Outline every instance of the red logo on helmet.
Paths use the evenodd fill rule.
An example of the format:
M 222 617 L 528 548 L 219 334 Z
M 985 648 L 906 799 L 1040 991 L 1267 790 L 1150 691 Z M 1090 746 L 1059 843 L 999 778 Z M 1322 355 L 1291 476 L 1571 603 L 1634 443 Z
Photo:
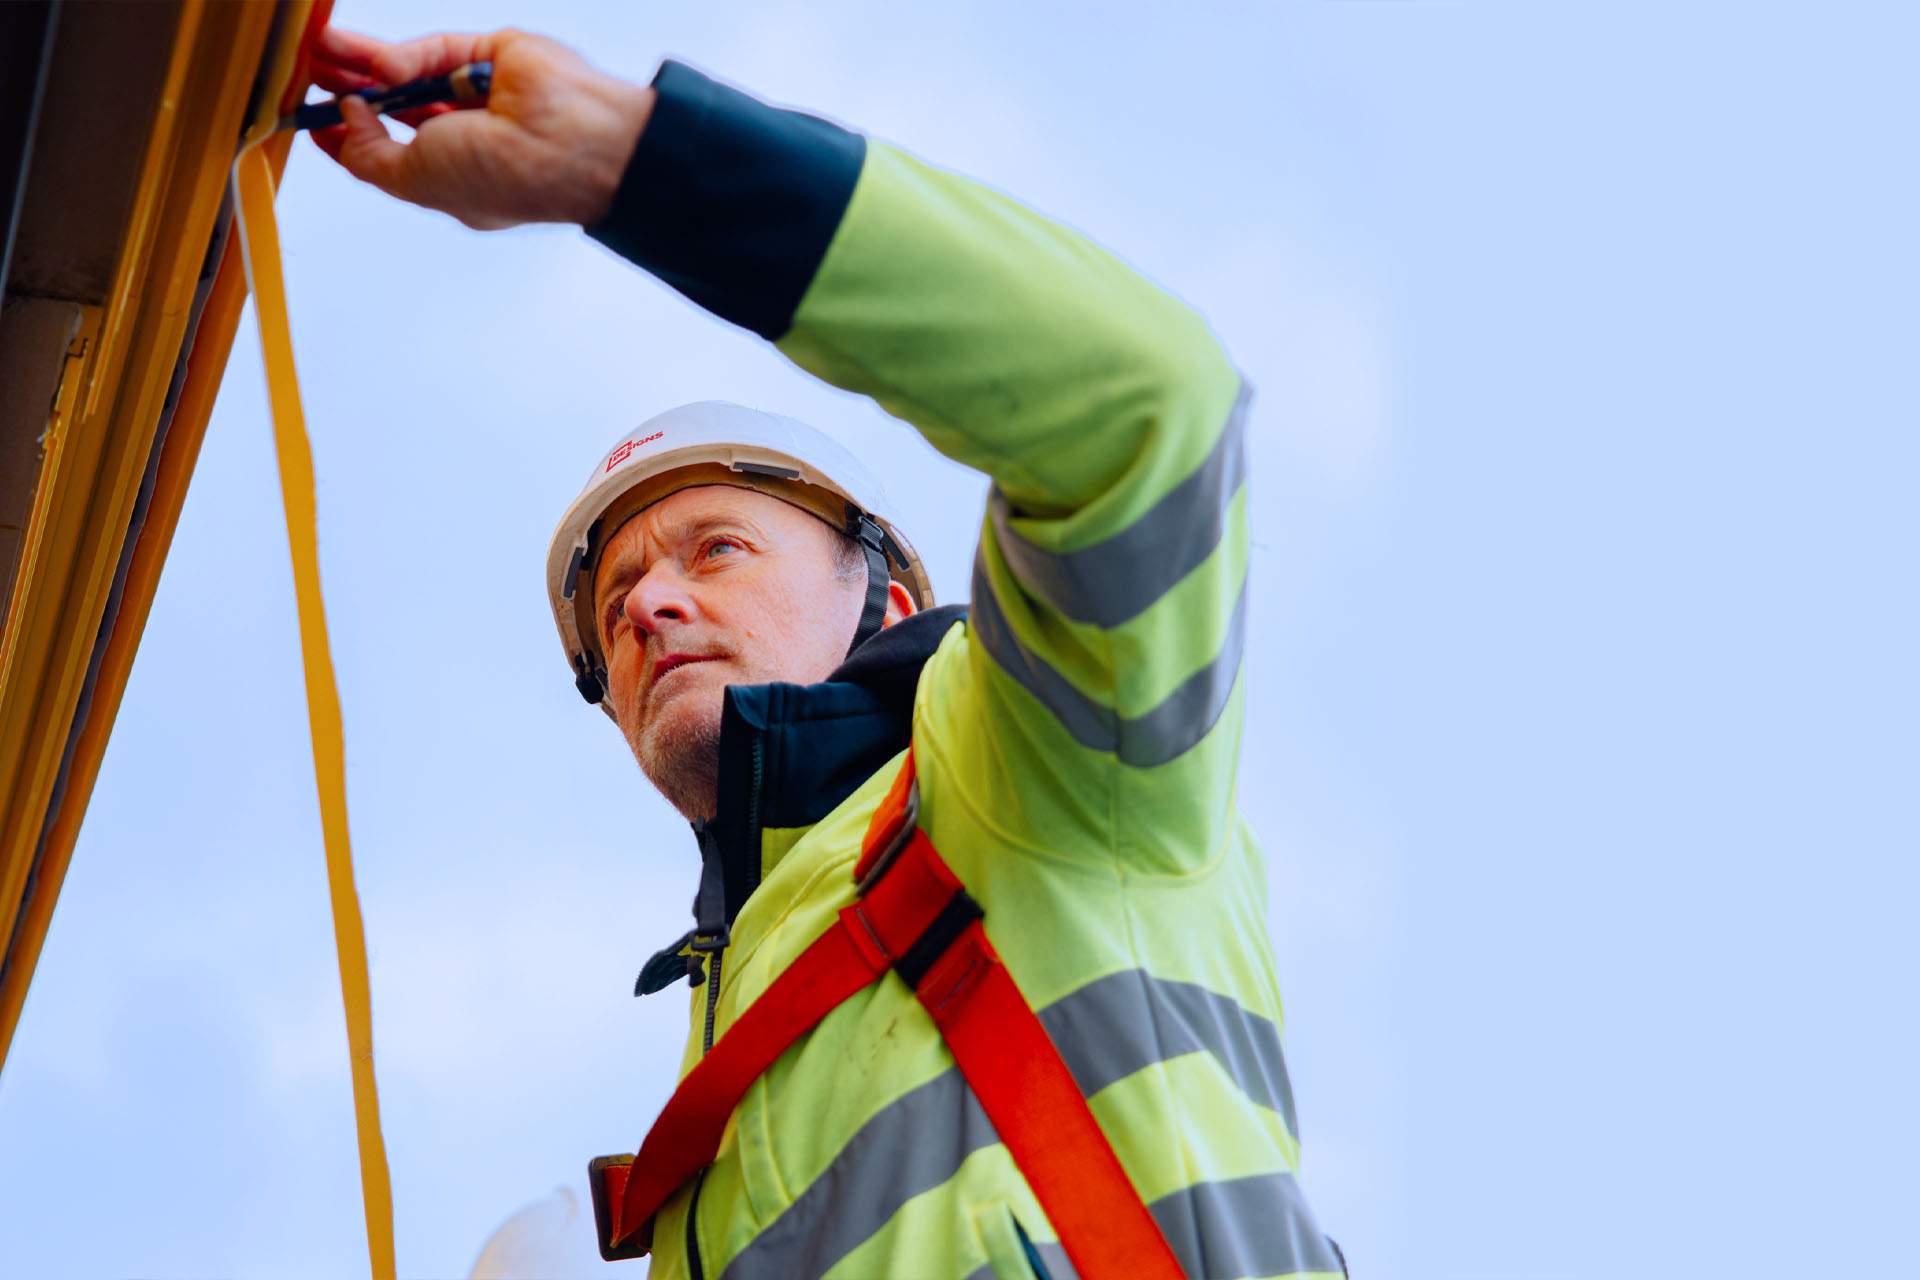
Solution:
M 626 442 L 616 448 L 610 456 L 605 467 L 605 472 L 609 472 L 617 466 L 626 461 L 635 449 L 658 440 L 663 436 L 664 432 L 656 432 L 640 440 Z

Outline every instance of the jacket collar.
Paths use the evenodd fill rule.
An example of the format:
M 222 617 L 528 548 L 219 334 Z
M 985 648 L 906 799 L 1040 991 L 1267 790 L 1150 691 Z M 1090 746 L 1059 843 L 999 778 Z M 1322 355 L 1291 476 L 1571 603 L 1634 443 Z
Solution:
M 792 840 L 783 839 L 767 850 L 765 831 L 808 827 L 822 819 L 910 743 L 913 700 L 922 669 L 954 622 L 965 617 L 965 606 L 953 605 L 921 611 L 885 629 L 861 645 L 823 682 L 811 685 L 779 683 L 728 687 L 723 704 L 715 819 L 693 824 L 703 863 L 692 934 L 657 955 L 642 976 L 640 989 L 660 989 L 687 971 L 681 951 L 693 937 L 722 939 L 746 900 Z

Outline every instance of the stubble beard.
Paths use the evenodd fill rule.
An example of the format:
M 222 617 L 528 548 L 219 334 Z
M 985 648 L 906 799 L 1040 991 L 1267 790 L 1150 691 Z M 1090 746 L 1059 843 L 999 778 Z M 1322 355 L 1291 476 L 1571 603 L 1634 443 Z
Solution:
M 713 818 L 717 805 L 717 785 L 722 689 L 686 691 L 650 715 L 636 715 L 633 728 L 622 726 L 631 750 L 647 779 L 685 819 Z

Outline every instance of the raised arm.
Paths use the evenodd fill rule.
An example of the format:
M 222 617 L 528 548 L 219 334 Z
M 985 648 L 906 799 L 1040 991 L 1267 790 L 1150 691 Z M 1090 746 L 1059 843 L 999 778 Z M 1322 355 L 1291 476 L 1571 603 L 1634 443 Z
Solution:
M 468 147 L 494 136 L 527 138 L 479 166 L 492 182 L 541 180 L 583 191 L 607 182 L 604 158 L 624 135 L 631 153 L 610 191 L 577 204 L 591 233 L 707 309 L 770 340 L 802 367 L 836 385 L 869 395 L 951 457 L 986 472 L 995 483 L 975 571 L 969 639 L 937 726 L 954 753 L 1003 772 L 998 784 L 1085 832 L 1144 847 L 1114 853 L 1174 872 L 1210 858 L 1226 835 L 1237 749 L 1246 556 L 1242 383 L 1199 317 L 1081 236 L 995 192 L 815 117 L 770 107 L 675 62 L 665 63 L 643 100 L 605 86 L 600 75 L 538 37 L 502 32 L 487 47 L 496 61 L 496 96 L 487 114 L 509 117 L 498 130 L 450 116 L 426 120 L 411 147 L 390 141 L 371 113 L 357 112 L 333 144 L 343 164 L 391 190 L 483 226 L 515 206 L 515 196 L 471 194 L 481 179 L 446 175 Z M 449 44 L 366 61 L 364 72 L 386 80 L 444 70 L 479 53 Z M 553 119 L 588 130 L 579 180 L 551 178 Z M 500 85 L 521 65 L 547 80 L 504 97 Z

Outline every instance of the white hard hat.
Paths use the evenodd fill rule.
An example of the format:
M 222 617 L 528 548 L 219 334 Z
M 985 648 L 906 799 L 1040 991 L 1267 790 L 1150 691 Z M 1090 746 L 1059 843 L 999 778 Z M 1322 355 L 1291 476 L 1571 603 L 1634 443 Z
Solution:
M 624 436 L 601 460 L 555 530 L 547 561 L 547 589 L 556 624 L 579 690 L 588 701 L 604 704 L 605 658 L 599 651 L 593 585 L 597 557 L 621 525 L 640 510 L 681 489 L 699 485 L 724 484 L 753 489 L 798 506 L 863 544 L 871 567 L 868 605 L 855 644 L 879 626 L 874 601 L 883 611 L 886 579 L 901 582 L 920 610 L 934 603 L 930 581 L 916 552 L 896 526 L 882 489 L 862 464 L 831 438 L 797 420 L 725 402 L 707 401 L 685 405 L 652 418 Z

